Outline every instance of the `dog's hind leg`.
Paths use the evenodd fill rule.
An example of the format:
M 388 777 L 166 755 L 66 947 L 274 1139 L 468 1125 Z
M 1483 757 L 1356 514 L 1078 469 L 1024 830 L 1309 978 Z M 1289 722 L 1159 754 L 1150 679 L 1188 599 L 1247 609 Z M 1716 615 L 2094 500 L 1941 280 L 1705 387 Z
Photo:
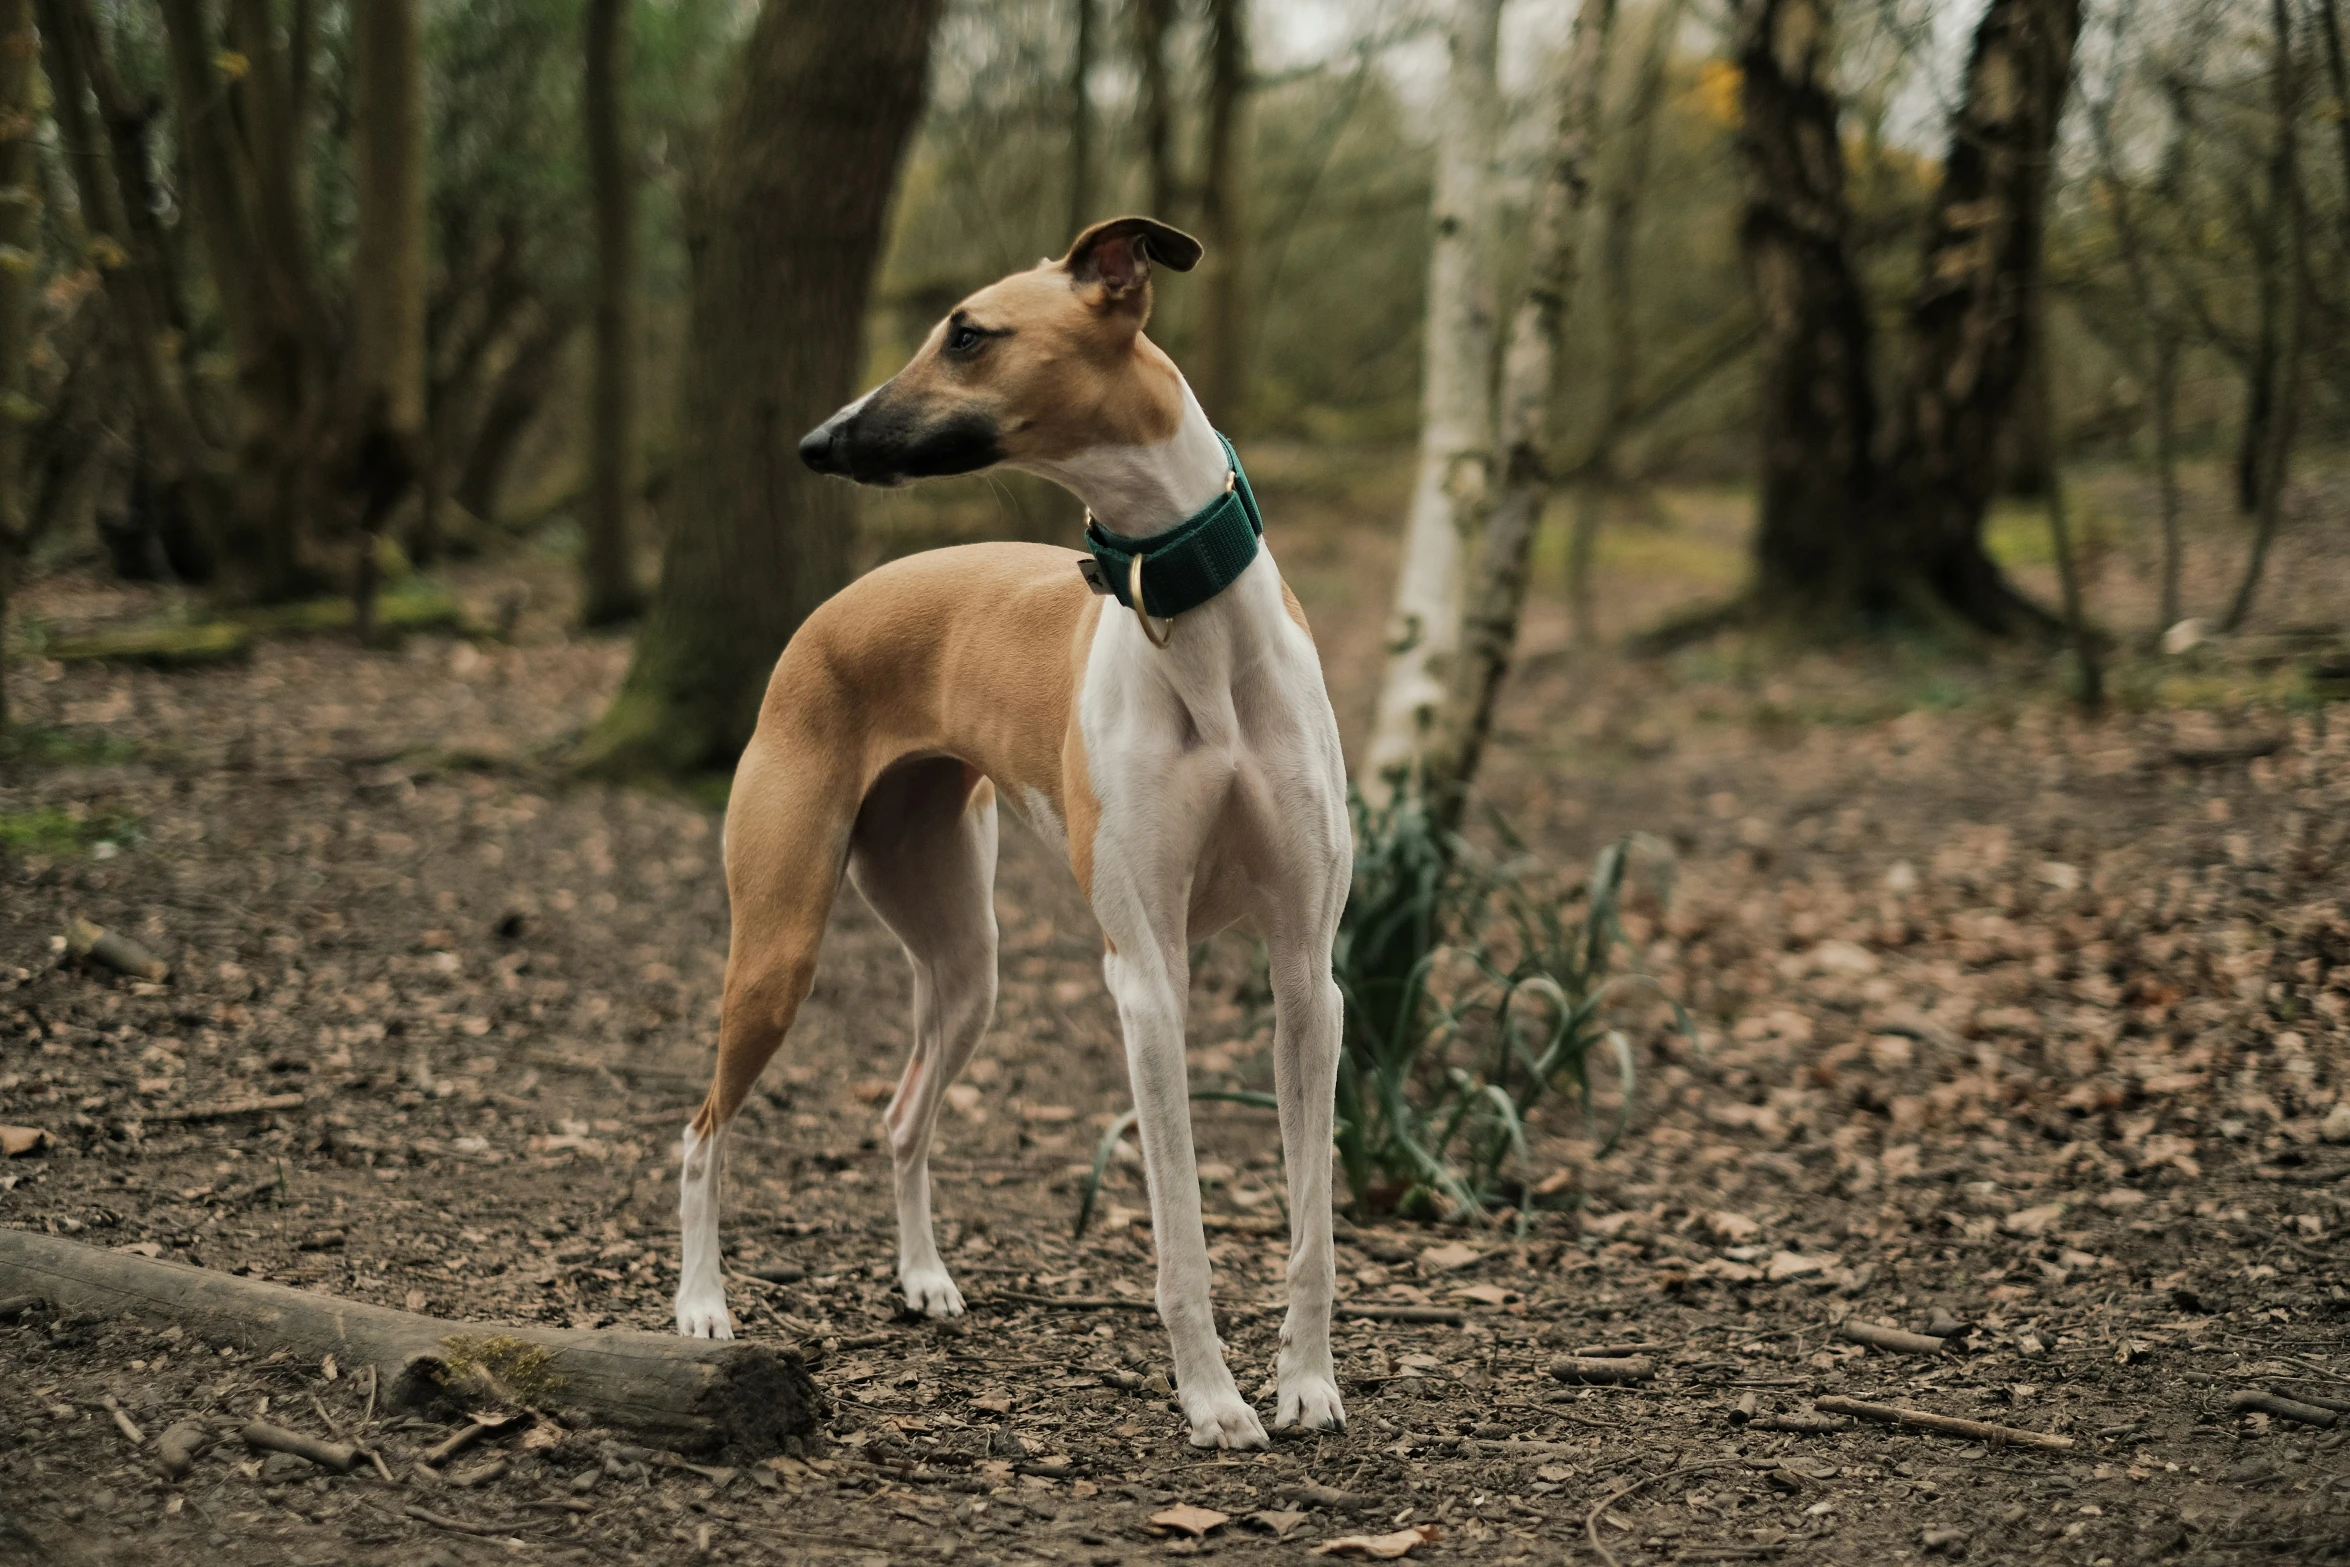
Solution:
M 680 1204 L 682 1251 L 676 1306 L 677 1330 L 688 1337 L 732 1338 L 721 1269 L 718 1212 L 724 1131 L 791 1025 L 811 986 L 821 939 L 842 872 L 858 801 L 858 782 L 843 751 L 822 745 L 781 745 L 762 734 L 747 749 L 730 798 L 724 842 L 732 925 L 724 985 L 718 1054 L 713 1084 L 682 1138 Z
M 953 758 L 930 758 L 893 767 L 869 792 L 858 816 L 850 859 L 850 877 L 871 906 L 902 941 L 913 970 L 913 1048 L 884 1118 L 892 1155 L 899 1232 L 898 1278 L 909 1310 L 933 1317 L 959 1316 L 964 1304 L 937 1250 L 932 1227 L 927 1157 L 940 1103 L 991 1020 L 996 994 L 998 932 L 991 898 L 997 857 L 997 813 L 992 784 Z

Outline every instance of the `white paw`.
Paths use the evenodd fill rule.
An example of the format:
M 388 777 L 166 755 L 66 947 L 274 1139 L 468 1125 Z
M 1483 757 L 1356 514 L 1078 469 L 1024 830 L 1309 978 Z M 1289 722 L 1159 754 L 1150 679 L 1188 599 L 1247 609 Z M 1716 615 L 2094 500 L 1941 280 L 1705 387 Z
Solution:
M 1261 1449 L 1271 1445 L 1257 1414 L 1228 1381 L 1221 1390 L 1196 1394 L 1186 1391 L 1181 1395 L 1181 1404 L 1190 1428 L 1189 1441 L 1194 1447 L 1228 1449 Z
M 949 1318 L 963 1314 L 965 1307 L 963 1299 L 944 1267 L 906 1269 L 900 1273 L 900 1284 L 909 1313 L 934 1318 Z
M 1345 1412 L 1333 1378 L 1325 1373 L 1289 1375 L 1283 1378 L 1278 1393 L 1276 1427 L 1311 1430 L 1344 1431 Z
M 734 1337 L 722 1290 L 690 1293 L 681 1290 L 676 1303 L 676 1320 L 679 1333 L 689 1338 L 730 1340 Z

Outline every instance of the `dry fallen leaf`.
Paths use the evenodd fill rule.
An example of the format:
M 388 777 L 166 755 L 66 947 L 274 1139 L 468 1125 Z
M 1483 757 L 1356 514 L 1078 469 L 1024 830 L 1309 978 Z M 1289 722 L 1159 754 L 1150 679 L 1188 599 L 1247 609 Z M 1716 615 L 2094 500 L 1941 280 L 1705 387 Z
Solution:
M 1402 1557 L 1418 1545 L 1441 1539 L 1441 1530 L 1434 1525 L 1418 1525 L 1380 1536 L 1353 1535 L 1331 1539 L 1314 1548 L 1314 1555 L 1349 1555 L 1377 1559 L 1394 1559 Z
M 1307 1514 L 1301 1510 L 1260 1510 L 1247 1515 L 1245 1521 L 1272 1534 L 1277 1538 L 1283 1538 L 1305 1521 Z
M 1183 1532 L 1195 1537 L 1202 1537 L 1229 1521 L 1229 1515 L 1210 1509 L 1180 1503 L 1149 1516 L 1149 1522 L 1159 1528 Z
M 5 1125 L 0 1127 L 0 1157 L 18 1157 L 33 1153 L 47 1145 L 49 1138 L 45 1130 L 27 1126 Z
M 1422 1251 L 1419 1260 L 1423 1267 L 1433 1271 L 1448 1271 L 1464 1267 L 1479 1260 L 1484 1253 L 1466 1243 L 1454 1242 Z
M 1498 1307 L 1508 1304 L 1517 1293 L 1495 1284 L 1476 1284 L 1453 1291 L 1455 1297 Z

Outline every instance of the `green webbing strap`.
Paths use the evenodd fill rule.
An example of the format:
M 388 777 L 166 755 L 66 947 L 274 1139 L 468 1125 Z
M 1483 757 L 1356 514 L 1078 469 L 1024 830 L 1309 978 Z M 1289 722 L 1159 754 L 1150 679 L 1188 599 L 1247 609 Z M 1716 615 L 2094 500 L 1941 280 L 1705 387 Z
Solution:
M 1198 512 L 1168 531 L 1138 540 L 1111 533 L 1089 515 L 1085 542 L 1099 568 L 1099 584 L 1124 607 L 1133 608 L 1129 587 L 1134 558 L 1142 557 L 1143 611 L 1154 618 L 1169 618 L 1207 602 L 1233 583 L 1255 559 L 1262 530 L 1261 514 L 1231 441 L 1217 433 L 1229 463 L 1230 482 L 1226 490 Z

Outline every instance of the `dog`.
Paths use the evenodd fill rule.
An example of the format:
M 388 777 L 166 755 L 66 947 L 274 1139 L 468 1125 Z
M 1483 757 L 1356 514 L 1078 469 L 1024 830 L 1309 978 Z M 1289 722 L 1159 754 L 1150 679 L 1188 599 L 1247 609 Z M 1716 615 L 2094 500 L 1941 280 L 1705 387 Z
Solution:
M 814 470 L 878 487 L 1005 466 L 1053 479 L 1086 503 L 1092 554 L 1029 543 L 970 544 L 905 557 L 868 573 L 811 614 L 780 657 L 735 777 L 722 840 L 733 922 L 714 1082 L 682 1138 L 680 1333 L 729 1338 L 717 1221 L 724 1132 L 808 994 L 828 913 L 844 873 L 903 944 L 913 968 L 914 1046 L 886 1112 L 899 1227 L 898 1279 L 909 1311 L 948 1318 L 964 1308 L 932 1235 L 927 1158 L 940 1104 L 993 1016 L 999 944 L 992 899 L 1000 805 L 1060 847 L 1104 934 L 1103 975 L 1118 1010 L 1139 1126 L 1157 1254 L 1156 1305 L 1169 1335 L 1179 1402 L 1195 1447 L 1262 1448 L 1266 1429 L 1236 1386 L 1215 1329 L 1187 1093 L 1185 1027 L 1190 945 L 1238 923 L 1266 940 L 1277 1016 L 1273 1057 L 1293 1228 L 1278 1362 L 1276 1427 L 1344 1428 L 1332 1357 L 1332 1132 L 1342 1013 L 1330 959 L 1352 865 L 1344 760 L 1310 628 L 1267 550 L 1245 475 L 1170 357 L 1146 336 L 1154 264 L 1188 272 L 1202 254 L 1197 240 L 1155 220 L 1127 216 L 1088 227 L 1066 253 L 974 292 L 937 324 L 905 368 L 806 435 L 799 455 Z

